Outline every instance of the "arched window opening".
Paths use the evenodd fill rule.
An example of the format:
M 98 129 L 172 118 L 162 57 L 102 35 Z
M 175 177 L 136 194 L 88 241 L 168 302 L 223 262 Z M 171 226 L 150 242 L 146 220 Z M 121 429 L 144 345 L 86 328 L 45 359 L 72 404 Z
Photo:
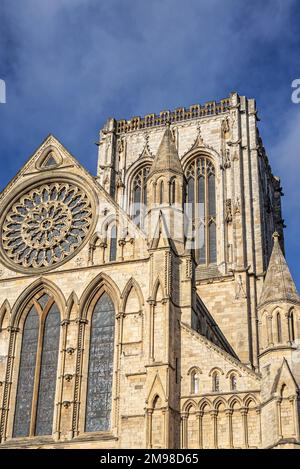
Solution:
M 282 342 L 282 336 L 281 321 L 281 317 L 279 311 L 276 316 L 277 328 L 277 342 L 280 343 Z
M 162 204 L 163 204 L 164 200 L 164 185 L 163 181 L 161 181 L 159 187 L 159 203 Z
M 170 202 L 172 205 L 176 203 L 176 181 L 174 177 L 171 181 L 170 186 Z
M 110 429 L 112 390 L 113 368 L 114 344 L 115 310 L 111 298 L 104 292 L 95 305 L 92 316 L 91 324 L 89 362 L 88 371 L 87 394 L 85 428 L 85 432 L 107 431 Z
M 150 165 L 146 165 L 140 169 L 135 175 L 133 179 L 132 185 L 131 206 L 130 211 L 131 217 L 137 226 L 142 226 L 145 212 L 145 209 L 147 205 L 147 199 L 146 180 L 150 170 Z
M 232 374 L 230 377 L 230 387 L 231 391 L 235 391 L 237 388 L 237 378 L 235 374 Z
M 117 251 L 117 228 L 115 224 L 114 224 L 111 229 L 110 232 L 110 251 L 109 258 L 110 262 L 115 261 L 116 261 Z
M 192 218 L 195 229 L 194 240 L 194 246 L 196 253 L 196 259 L 199 264 L 209 265 L 217 262 L 216 237 L 216 199 L 215 176 L 215 168 L 211 160 L 205 157 L 199 156 L 192 161 L 187 168 L 186 172 L 187 184 L 187 196 L 188 208 L 187 213 L 188 217 Z
M 291 311 L 289 317 L 289 324 L 290 336 L 290 340 L 291 342 L 295 341 L 295 330 L 294 317 L 294 313 L 295 312 Z
M 59 347 L 60 325 L 60 314 L 57 306 L 52 297 L 45 293 L 41 296 L 34 298 L 28 307 L 29 311 L 24 322 L 16 400 L 13 430 L 13 437 L 18 437 L 51 435 L 53 430 L 53 421 L 55 402 L 56 379 Z
M 197 372 L 195 371 L 194 370 L 191 374 L 191 393 L 194 394 L 198 394 L 199 392 L 199 377 Z
M 218 372 L 214 372 L 212 376 L 212 391 L 215 392 L 219 392 L 220 390 L 220 379 L 219 374 Z

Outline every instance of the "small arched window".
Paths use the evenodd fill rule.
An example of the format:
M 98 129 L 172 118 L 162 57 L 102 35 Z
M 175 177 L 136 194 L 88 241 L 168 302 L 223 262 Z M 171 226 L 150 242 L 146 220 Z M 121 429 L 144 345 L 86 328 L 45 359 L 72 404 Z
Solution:
M 117 228 L 115 224 L 114 224 L 111 229 L 110 232 L 110 249 L 109 260 L 112 261 L 116 261 L 117 249 Z
M 53 421 L 55 402 L 56 379 L 59 348 L 60 326 L 60 313 L 54 300 L 47 292 L 34 298 L 28 306 L 26 318 L 24 322 L 18 380 L 13 429 L 13 437 L 19 437 L 51 435 L 53 430 Z
M 219 373 L 216 371 L 215 371 L 212 376 L 212 391 L 215 392 L 219 392 L 220 390 L 220 380 Z
M 171 181 L 170 186 L 170 202 L 172 205 L 176 203 L 176 181 L 174 177 Z
M 135 175 L 132 184 L 131 205 L 130 209 L 131 217 L 137 226 L 142 226 L 144 217 L 145 209 L 147 205 L 147 199 L 146 180 L 150 170 L 150 165 L 144 165 Z
M 198 263 L 207 265 L 212 264 L 217 262 L 216 238 L 216 199 L 215 176 L 215 168 L 211 160 L 203 156 L 199 156 L 192 161 L 188 166 L 186 171 L 187 185 L 187 201 L 189 205 L 187 208 L 188 214 L 193 220 L 193 224 L 195 227 L 194 239 L 195 241 L 194 248 L 196 252 L 196 258 Z
M 198 394 L 199 392 L 199 378 L 198 374 L 196 370 L 194 370 L 191 374 L 191 393 L 194 394 Z
M 235 374 L 232 374 L 230 377 L 230 387 L 231 391 L 235 391 L 237 388 L 237 378 Z
M 289 318 L 289 322 L 290 340 L 291 342 L 295 341 L 295 331 L 294 318 L 294 314 L 293 309 L 290 313 Z
M 278 312 L 276 316 L 277 335 L 277 342 L 280 343 L 282 342 L 282 337 L 281 320 L 281 316 L 279 312 Z
M 164 183 L 162 180 L 159 185 L 159 203 L 162 204 L 163 204 L 164 198 Z

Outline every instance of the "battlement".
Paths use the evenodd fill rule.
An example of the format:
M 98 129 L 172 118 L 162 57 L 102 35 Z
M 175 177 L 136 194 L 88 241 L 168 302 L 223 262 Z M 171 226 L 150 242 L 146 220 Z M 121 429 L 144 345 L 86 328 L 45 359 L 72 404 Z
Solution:
M 128 120 L 117 120 L 117 133 L 120 134 L 156 126 L 164 125 L 168 122 L 173 123 L 192 119 L 202 117 L 217 115 L 227 112 L 230 108 L 230 98 L 225 98 L 218 102 L 214 101 L 209 101 L 202 105 L 198 104 L 192 105 L 188 108 L 181 107 L 171 111 L 167 110 L 159 112 L 159 115 L 153 114 L 149 114 L 143 117 L 136 116 Z

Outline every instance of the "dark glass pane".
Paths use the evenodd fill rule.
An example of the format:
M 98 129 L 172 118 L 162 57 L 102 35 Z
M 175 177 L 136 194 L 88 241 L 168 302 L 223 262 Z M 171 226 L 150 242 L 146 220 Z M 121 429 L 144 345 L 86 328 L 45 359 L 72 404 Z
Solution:
M 204 222 L 205 212 L 205 186 L 204 177 L 201 176 L 198 180 L 198 198 L 197 202 L 199 205 L 198 207 L 199 209 L 198 214 L 199 212 L 199 216 Z
M 174 204 L 175 204 L 176 198 L 176 189 L 175 180 L 173 180 L 171 186 L 171 203 Z
M 215 263 L 216 261 L 216 227 L 215 223 L 211 223 L 209 227 L 209 251 L 210 263 Z
M 206 262 L 206 249 L 205 232 L 205 228 L 203 224 L 201 223 L 199 227 L 199 239 L 198 237 L 199 243 L 199 263 L 202 264 Z
M 164 186 L 163 181 L 161 181 L 160 186 L 160 192 L 159 201 L 161 205 L 163 203 L 164 195 Z
M 39 436 L 42 435 L 51 435 L 52 433 L 54 408 L 55 402 L 55 393 L 59 346 L 60 326 L 60 314 L 56 304 L 53 304 L 46 318 L 44 330 L 40 377 L 38 400 L 36 422 L 36 429 L 35 434 Z
M 140 186 L 136 186 L 134 189 L 133 200 L 134 205 L 133 210 L 133 219 L 134 223 L 138 226 L 140 225 L 140 214 L 141 194 L 141 190 Z
M 194 204 L 194 180 L 191 176 L 188 180 L 187 195 L 187 201 L 189 205 L 188 206 L 187 213 L 189 217 L 193 217 L 193 205 L 191 204 Z
M 216 209 L 215 190 L 215 177 L 212 173 L 208 178 L 208 188 L 209 208 L 209 215 L 211 216 L 215 216 L 216 214 Z
M 92 315 L 89 362 L 87 396 L 86 415 L 85 432 L 105 431 L 109 430 L 110 426 L 113 369 L 114 335 L 115 313 L 113 303 L 108 295 L 104 293 L 96 304 Z
M 42 309 L 44 309 L 46 305 L 47 304 L 49 299 L 49 295 L 45 293 L 46 294 L 44 294 L 39 298 L 38 302 L 40 305 Z
M 39 326 L 39 318 L 34 306 L 33 306 L 28 314 L 24 324 L 20 363 L 17 392 L 13 433 L 13 437 L 24 437 L 29 435 L 32 404 L 36 360 Z
M 110 249 L 110 261 L 114 261 L 116 260 L 117 244 L 117 230 L 115 225 L 114 225 L 111 230 Z

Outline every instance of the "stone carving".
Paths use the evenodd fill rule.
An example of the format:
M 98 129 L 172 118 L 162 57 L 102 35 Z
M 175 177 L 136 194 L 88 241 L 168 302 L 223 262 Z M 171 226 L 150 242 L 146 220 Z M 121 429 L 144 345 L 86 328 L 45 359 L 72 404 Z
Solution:
M 227 223 L 231 223 L 232 221 L 232 206 L 231 199 L 227 199 L 226 201 L 225 210 L 225 218 Z
M 90 200 L 85 192 L 73 184 L 61 182 L 56 182 L 49 184 L 45 184 L 28 192 L 12 205 L 3 223 L 2 230 L 2 241 L 5 254 L 13 262 L 25 268 L 34 268 L 49 267 L 62 261 L 76 250 L 82 243 L 89 229 L 91 222 L 92 213 Z

